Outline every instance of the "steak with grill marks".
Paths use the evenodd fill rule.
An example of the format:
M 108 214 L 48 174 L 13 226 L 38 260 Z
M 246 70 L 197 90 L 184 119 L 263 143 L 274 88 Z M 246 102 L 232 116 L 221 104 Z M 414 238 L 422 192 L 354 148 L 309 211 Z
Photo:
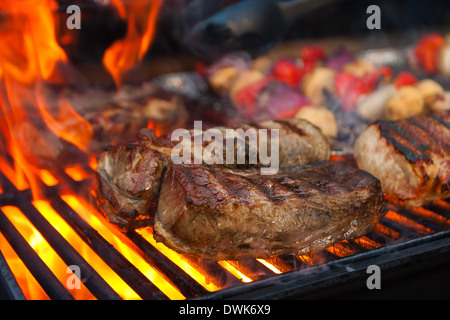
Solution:
M 155 238 L 180 253 L 195 255 L 205 259 L 236 259 L 246 256 L 265 258 L 285 254 L 304 254 L 311 251 L 322 249 L 337 241 L 358 237 L 366 234 L 387 210 L 379 181 L 370 174 L 339 162 L 331 162 L 327 161 L 308 165 L 282 168 L 276 175 L 261 175 L 256 169 L 238 170 L 202 165 L 170 165 L 162 187 L 154 225 Z
M 126 230 L 152 225 L 154 216 L 158 203 L 160 189 L 168 167 L 171 162 L 171 150 L 177 143 L 166 138 L 156 137 L 152 129 L 144 129 L 139 132 L 136 140 L 127 144 L 111 148 L 100 154 L 98 158 L 97 178 L 98 184 L 96 198 L 100 209 L 109 219 L 121 229 Z M 249 129 L 254 128 L 257 133 L 259 129 L 279 129 L 279 167 L 328 160 L 331 155 L 330 146 L 326 138 L 317 127 L 304 120 L 298 119 L 285 119 L 287 120 L 263 121 L 253 125 L 244 124 L 235 128 Z M 225 166 L 244 168 L 259 166 L 247 163 L 241 164 L 236 162 Z M 253 148 L 246 143 L 245 149 Z M 216 127 L 222 131 L 227 128 L 221 127 Z
M 407 119 L 395 121 L 377 121 L 370 125 L 356 140 L 354 152 L 359 168 L 368 171 L 380 180 L 384 192 L 394 199 L 402 201 L 405 205 L 418 206 L 434 200 L 450 197 L 450 112 L 441 112 L 439 113 L 418 115 Z

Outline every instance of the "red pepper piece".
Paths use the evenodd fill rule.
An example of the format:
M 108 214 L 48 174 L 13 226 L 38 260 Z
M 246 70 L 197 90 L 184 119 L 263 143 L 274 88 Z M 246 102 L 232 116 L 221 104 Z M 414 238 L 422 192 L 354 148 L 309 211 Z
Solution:
M 305 64 L 314 63 L 320 60 L 323 60 L 326 56 L 324 49 L 320 46 L 314 45 L 311 45 L 307 46 L 303 46 L 300 50 L 300 57 Z
M 372 74 L 367 74 L 359 78 L 358 79 L 346 94 L 342 105 L 344 109 L 349 110 L 353 110 L 356 106 L 357 101 L 360 96 L 367 94 L 373 91 L 377 82 L 378 84 L 379 74 L 375 73 L 370 73 Z
M 415 76 L 408 72 L 404 71 L 403 71 L 395 78 L 394 83 L 398 89 L 399 88 L 408 85 L 415 85 L 418 81 L 418 80 Z
M 236 105 L 240 112 L 246 116 L 251 117 L 255 116 L 257 112 L 256 100 L 260 91 L 270 82 L 274 80 L 273 77 L 269 76 L 257 82 L 245 87 L 238 91 L 235 95 L 235 101 Z
M 206 66 L 201 62 L 199 61 L 195 63 L 195 69 L 196 71 L 199 75 L 204 77 L 206 72 Z
M 297 88 L 299 84 L 301 76 L 300 70 L 295 63 L 295 62 L 289 59 L 282 59 L 277 61 L 272 69 L 272 73 L 276 79 L 285 82 L 294 88 Z
M 370 73 L 360 77 L 357 77 L 356 75 L 346 72 L 341 72 L 336 75 L 335 80 L 336 91 L 338 95 L 341 99 L 343 109 L 348 111 L 352 110 L 356 107 L 356 103 L 359 97 L 363 95 L 367 94 L 373 91 L 380 78 L 380 73 L 376 72 Z
M 380 67 L 375 71 L 382 77 L 382 81 L 387 82 L 388 82 L 392 79 L 393 75 L 393 73 L 392 69 L 386 66 L 382 66 L 384 67 Z
M 335 84 L 336 92 L 338 96 L 343 97 L 350 89 L 354 85 L 358 78 L 356 75 L 343 71 L 338 73 L 337 73 L 335 77 Z
M 414 50 L 414 54 L 419 63 L 424 69 L 427 73 L 438 73 L 437 62 L 438 54 L 440 50 L 444 44 L 444 40 L 442 36 L 436 33 L 434 33 L 429 35 L 422 37 L 418 42 Z

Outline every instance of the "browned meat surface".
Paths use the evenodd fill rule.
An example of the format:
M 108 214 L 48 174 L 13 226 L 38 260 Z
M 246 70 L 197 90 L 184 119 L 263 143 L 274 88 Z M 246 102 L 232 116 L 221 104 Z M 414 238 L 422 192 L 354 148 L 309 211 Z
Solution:
M 97 198 L 99 206 L 112 222 L 124 230 L 150 225 L 157 206 L 160 187 L 165 175 L 167 167 L 171 162 L 171 150 L 178 143 L 162 138 L 157 138 L 152 130 L 146 129 L 140 131 L 136 141 L 107 150 L 99 155 L 97 174 L 98 179 Z M 306 121 L 297 119 L 266 121 L 258 123 L 255 128 L 279 129 L 280 140 L 279 149 L 279 155 L 280 167 L 325 160 L 329 159 L 331 154 L 330 147 L 326 139 L 318 128 Z M 245 131 L 252 126 L 244 125 L 242 127 Z M 248 164 L 242 166 L 235 163 L 235 167 L 248 167 Z M 217 127 L 220 131 L 226 129 Z M 252 147 L 247 145 L 246 149 Z
M 153 221 L 153 216 L 158 202 L 160 187 L 170 160 L 170 152 L 173 145 L 170 141 L 157 138 L 152 130 L 141 130 L 136 141 L 128 144 L 113 148 L 100 154 L 98 158 L 96 199 L 101 210 L 111 222 L 123 229 L 128 230 L 150 225 Z
M 19 147 L 29 162 L 40 168 L 52 170 L 56 167 L 63 168 L 78 163 L 88 163 L 89 159 L 88 154 L 97 154 L 110 145 L 124 144 L 134 138 L 138 130 L 152 124 L 161 133 L 167 133 L 179 127 L 185 126 L 189 118 L 185 103 L 180 97 L 164 90 L 150 82 L 144 82 L 141 86 L 129 85 L 124 85 L 117 91 L 104 90 L 96 86 L 91 87 L 75 86 L 77 88 L 54 86 L 46 84 L 40 85 L 39 90 L 49 115 L 58 120 L 58 127 L 64 132 L 70 133 L 70 137 L 55 133 L 44 120 L 36 104 L 32 103 L 23 104 L 25 109 L 24 118 L 16 123 L 14 131 L 17 135 L 16 139 Z M 64 116 L 73 112 L 69 111 L 61 113 L 65 109 L 75 111 L 78 116 Z M 2 116 L 0 120 L 0 127 L 8 125 L 4 122 L 6 118 Z
M 158 209 L 155 218 L 154 231 L 156 239 L 180 253 L 196 255 L 205 259 L 236 259 L 244 256 L 267 257 L 286 254 L 301 254 L 325 248 L 335 242 L 364 235 L 387 211 L 379 181 L 370 174 L 339 162 L 327 161 L 309 165 L 284 168 L 275 175 L 260 175 L 258 169 L 239 170 L 201 165 L 177 165 L 171 164 L 161 190 Z
M 97 152 L 109 145 L 123 144 L 134 138 L 137 131 L 145 127 L 151 122 L 158 126 L 159 131 L 166 133 L 185 125 L 188 119 L 188 114 L 183 103 L 179 97 L 163 92 L 153 92 L 152 96 L 141 97 L 141 96 L 109 102 L 90 112 L 83 115 L 92 126 L 93 138 L 89 147 L 91 151 Z
M 372 124 L 360 135 L 355 144 L 355 156 L 359 167 L 371 173 L 381 181 L 384 192 L 393 198 L 402 201 L 407 205 L 418 206 L 437 199 L 445 198 L 450 196 L 450 112 L 444 112 L 433 114 L 424 114 L 412 117 L 408 119 L 396 121 L 378 121 Z

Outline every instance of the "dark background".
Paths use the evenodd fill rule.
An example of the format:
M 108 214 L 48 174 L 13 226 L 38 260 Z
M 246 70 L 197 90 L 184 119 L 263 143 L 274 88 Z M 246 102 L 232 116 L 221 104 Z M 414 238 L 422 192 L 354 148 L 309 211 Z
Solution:
M 389 33 L 402 32 L 402 41 L 410 43 L 417 39 L 421 33 L 450 30 L 450 1 L 446 0 L 333 0 L 330 4 L 313 11 L 293 25 L 285 36 L 285 40 L 320 38 L 341 35 L 351 37 L 356 36 L 372 38 L 376 37 L 380 38 Z M 186 35 L 195 23 L 210 16 L 226 6 L 239 1 L 235 0 L 165 0 L 158 19 L 158 26 L 154 42 L 147 54 L 147 58 L 185 53 L 190 54 L 185 43 Z M 82 29 L 76 31 L 78 40 L 76 46 L 70 46 L 69 55 L 74 61 L 101 61 L 105 49 L 126 33 L 126 23 L 120 20 L 114 9 L 110 6 L 100 6 L 93 0 L 59 0 L 62 18 L 65 22 L 65 10 L 68 5 L 75 3 L 81 7 L 82 17 Z M 367 30 L 366 21 L 369 16 L 366 12 L 368 5 L 378 5 L 381 10 L 381 30 Z

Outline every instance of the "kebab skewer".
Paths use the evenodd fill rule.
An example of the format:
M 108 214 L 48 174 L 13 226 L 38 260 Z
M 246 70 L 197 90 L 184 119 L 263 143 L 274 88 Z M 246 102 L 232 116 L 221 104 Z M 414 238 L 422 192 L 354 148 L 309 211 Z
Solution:
M 303 117 L 320 127 L 328 137 L 335 138 L 341 128 L 336 110 L 355 116 L 364 121 L 373 121 L 378 119 L 397 120 L 423 113 L 450 109 L 450 97 L 441 84 L 431 78 L 420 79 L 411 72 L 404 71 L 394 75 L 392 68 L 385 66 L 378 66 L 371 61 L 363 60 L 344 50 L 327 56 L 324 49 L 318 46 L 305 46 L 299 49 L 299 57 L 285 57 L 274 61 L 267 57 L 262 57 L 252 61 L 245 53 L 235 53 L 227 56 L 207 68 L 203 67 L 199 71 L 206 79 L 213 90 L 229 98 L 244 117 L 251 120 L 274 119 L 281 117 Z M 425 46 L 421 43 L 418 48 Z M 427 51 L 422 49 L 417 52 Z

